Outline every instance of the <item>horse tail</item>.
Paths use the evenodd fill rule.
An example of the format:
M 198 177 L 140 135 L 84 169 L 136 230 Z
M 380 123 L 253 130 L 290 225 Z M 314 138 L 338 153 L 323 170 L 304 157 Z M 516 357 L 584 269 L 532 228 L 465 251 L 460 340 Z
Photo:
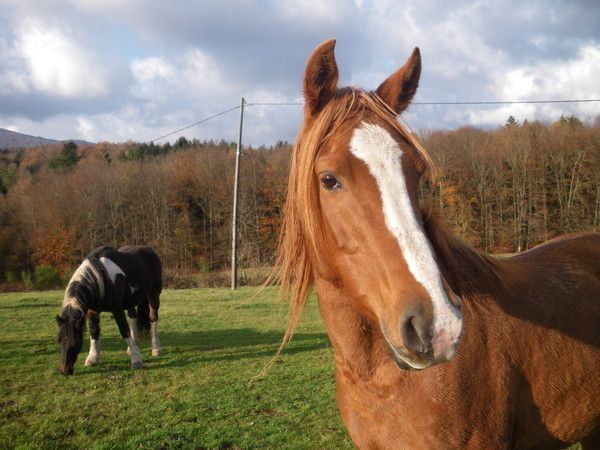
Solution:
M 162 291 L 163 286 L 162 273 L 162 266 L 161 261 L 158 255 L 151 249 L 149 249 L 148 258 L 152 270 L 154 281 L 151 294 L 154 298 L 158 299 Z
M 153 281 L 149 296 L 158 306 L 159 297 L 162 290 L 162 268 L 160 259 L 156 253 L 150 247 L 145 247 L 141 249 L 149 265 L 152 275 Z M 150 309 L 147 297 L 138 307 L 138 330 L 142 333 L 149 333 L 150 329 Z M 155 309 L 159 309 L 157 305 Z
M 137 307 L 137 326 L 139 334 L 148 334 L 150 330 L 150 312 L 148 300 L 144 299 Z

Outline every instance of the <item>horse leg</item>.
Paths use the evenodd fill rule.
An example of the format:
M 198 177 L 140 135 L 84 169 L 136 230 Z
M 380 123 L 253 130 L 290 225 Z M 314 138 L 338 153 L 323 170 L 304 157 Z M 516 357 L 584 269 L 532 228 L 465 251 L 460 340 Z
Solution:
M 85 366 L 92 366 L 96 365 L 99 361 L 100 357 L 100 326 L 99 313 L 94 312 L 90 312 L 88 315 L 89 326 L 90 332 L 90 346 L 89 353 L 85 361 Z
M 127 310 L 128 321 L 131 332 L 131 337 L 138 346 L 139 347 L 138 333 L 137 320 L 137 312 L 135 308 L 136 307 L 132 307 Z M 131 355 L 131 351 L 129 347 L 127 349 L 127 353 Z
M 161 353 L 160 341 L 159 341 L 157 328 L 158 314 L 159 305 L 160 303 L 158 297 L 156 298 L 149 298 L 148 302 L 149 304 L 149 308 L 151 332 L 151 336 L 152 356 L 159 356 Z
M 142 367 L 142 360 L 140 351 L 136 343 L 130 334 L 130 330 L 127 321 L 124 310 L 120 309 L 113 311 L 113 317 L 114 317 L 122 337 L 126 342 L 128 346 L 130 352 L 131 358 L 131 368 L 138 368 Z

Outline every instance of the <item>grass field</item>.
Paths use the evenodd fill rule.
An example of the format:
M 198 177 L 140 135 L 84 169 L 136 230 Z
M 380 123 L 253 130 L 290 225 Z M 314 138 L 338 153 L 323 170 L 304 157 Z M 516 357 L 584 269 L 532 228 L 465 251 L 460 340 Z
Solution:
M 82 366 L 89 343 L 87 339 L 72 377 L 58 375 L 58 348 L 54 340 L 56 330 L 55 317 L 61 307 L 62 291 L 0 294 L 0 448 L 125 448 L 352 448 L 351 443 L 344 429 L 335 404 L 332 351 L 324 331 L 315 301 L 311 301 L 298 332 L 279 363 L 275 364 L 265 378 L 248 386 L 249 380 L 261 370 L 273 355 L 286 323 L 287 307 L 276 301 L 276 290 L 267 290 L 250 303 L 242 304 L 256 289 L 244 288 L 234 294 L 228 289 L 170 290 L 163 292 L 159 327 L 163 356 L 151 358 L 149 340 L 142 342 L 141 347 L 145 360 L 145 368 L 133 372 L 129 367 L 129 358 L 110 314 L 102 314 L 102 353 L 100 365 L 92 368 Z

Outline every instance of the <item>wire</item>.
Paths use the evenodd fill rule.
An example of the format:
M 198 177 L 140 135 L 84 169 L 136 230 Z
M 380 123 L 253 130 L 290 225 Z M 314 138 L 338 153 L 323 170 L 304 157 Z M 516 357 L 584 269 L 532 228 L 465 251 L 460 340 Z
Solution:
M 600 102 L 600 99 L 573 99 L 571 100 L 533 100 L 511 101 L 484 101 L 462 102 L 412 102 L 411 105 L 482 105 L 505 104 L 541 104 L 564 103 L 577 103 L 596 102 Z
M 436 102 L 412 102 L 411 105 L 482 105 L 505 104 L 531 104 L 574 103 L 600 102 L 600 99 L 568 99 L 566 100 L 525 100 L 517 101 L 519 100 L 509 101 L 474 101 L 470 102 L 460 101 Z M 246 106 L 284 106 L 289 105 L 291 106 L 302 105 L 305 103 L 299 102 L 253 102 L 251 103 L 246 103 Z
M 177 133 L 184 130 L 200 124 L 225 114 L 232 111 L 240 108 L 240 106 L 238 105 L 205 118 L 192 124 L 188 125 L 176 130 L 156 138 L 149 141 L 152 142 L 159 140 Z
M 569 99 L 565 100 L 532 100 L 510 101 L 483 101 L 463 102 L 459 101 L 453 102 L 412 102 L 411 105 L 425 106 L 426 105 L 489 105 L 512 104 L 545 104 L 568 103 L 583 103 L 600 102 L 600 99 Z M 240 105 L 238 105 L 210 116 L 171 132 L 151 140 L 150 142 L 154 142 L 210 120 L 223 115 L 227 113 L 240 108 Z M 251 102 L 243 104 L 247 107 L 252 106 L 300 106 L 305 104 L 302 102 Z
M 304 105 L 304 103 L 302 102 L 253 102 L 251 103 L 246 103 L 245 106 L 295 106 Z

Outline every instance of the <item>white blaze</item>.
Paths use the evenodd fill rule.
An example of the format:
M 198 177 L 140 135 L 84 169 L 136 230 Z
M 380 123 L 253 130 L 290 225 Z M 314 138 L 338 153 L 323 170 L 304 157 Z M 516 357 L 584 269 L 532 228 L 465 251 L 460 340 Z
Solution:
M 430 245 L 417 219 L 409 196 L 401 162 L 403 151 L 388 131 L 377 125 L 363 122 L 354 132 L 350 144 L 350 150 L 354 155 L 365 163 L 376 181 L 381 195 L 384 215 L 387 227 L 398 242 L 411 274 L 424 288 L 432 300 L 434 309 L 433 338 L 434 353 L 437 357 L 440 352 L 451 351 L 447 347 L 459 338 L 462 327 L 462 318 L 459 310 L 450 303 L 443 288 L 442 279 Z

